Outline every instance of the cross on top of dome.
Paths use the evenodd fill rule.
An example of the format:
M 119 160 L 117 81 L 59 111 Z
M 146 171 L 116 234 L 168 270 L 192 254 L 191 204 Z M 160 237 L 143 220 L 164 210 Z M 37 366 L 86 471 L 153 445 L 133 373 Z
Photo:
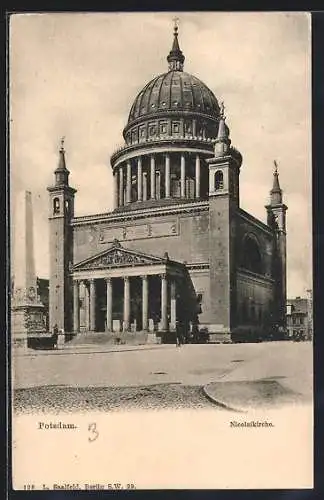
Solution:
M 178 27 L 180 19 L 178 17 L 174 17 L 176 18 L 173 18 L 174 26 L 174 33 L 177 32 L 178 32 Z
M 64 152 L 65 150 L 64 148 L 65 136 L 63 136 L 60 141 L 60 151 Z

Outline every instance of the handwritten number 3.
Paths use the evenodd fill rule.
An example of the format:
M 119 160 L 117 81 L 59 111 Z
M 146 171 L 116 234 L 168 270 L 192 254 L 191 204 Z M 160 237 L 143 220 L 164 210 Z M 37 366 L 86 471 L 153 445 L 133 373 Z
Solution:
M 91 442 L 95 441 L 98 437 L 99 436 L 99 432 L 98 432 L 96 427 L 96 423 L 90 423 L 88 427 L 88 431 L 92 434 L 88 437 L 88 441 Z

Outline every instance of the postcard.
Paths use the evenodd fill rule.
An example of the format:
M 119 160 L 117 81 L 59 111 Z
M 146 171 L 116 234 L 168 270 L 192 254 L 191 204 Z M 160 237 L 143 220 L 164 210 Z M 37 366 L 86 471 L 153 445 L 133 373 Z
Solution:
M 138 13 L 40 12 L 9 15 L 9 85 L 11 236 L 12 481 L 15 490 L 256 489 L 313 488 L 313 362 L 311 143 L 311 16 L 304 12 L 146 12 Z

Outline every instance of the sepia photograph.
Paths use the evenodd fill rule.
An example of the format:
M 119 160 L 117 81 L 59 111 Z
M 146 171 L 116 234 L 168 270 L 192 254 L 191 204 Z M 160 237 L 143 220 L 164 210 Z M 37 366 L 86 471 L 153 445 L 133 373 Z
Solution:
M 10 342 L 11 346 L 12 478 L 14 490 L 204 489 L 313 488 L 313 335 L 311 89 L 311 16 L 305 12 L 136 12 L 91 13 L 38 12 L 9 15 L 8 58 L 11 224 Z

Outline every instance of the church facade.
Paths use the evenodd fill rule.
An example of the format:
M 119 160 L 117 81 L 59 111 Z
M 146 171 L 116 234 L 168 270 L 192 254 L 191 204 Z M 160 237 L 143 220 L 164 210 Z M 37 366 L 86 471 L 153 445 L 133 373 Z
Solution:
M 140 332 L 150 332 L 167 339 L 179 323 L 191 328 L 208 330 L 211 340 L 226 336 L 235 340 L 247 329 L 258 329 L 265 334 L 275 325 L 284 326 L 286 295 L 286 211 L 276 167 L 269 202 L 266 207 L 267 224 L 241 209 L 239 183 L 242 155 L 232 146 L 223 106 L 219 104 L 212 91 L 200 80 L 184 71 L 184 56 L 179 46 L 177 28 L 175 28 L 172 48 L 167 58 L 169 70 L 150 81 L 136 97 L 123 132 L 124 145 L 112 154 L 111 162 L 114 184 L 114 209 L 108 213 L 77 217 L 74 213 L 74 198 L 77 192 L 70 185 L 63 144 L 59 152 L 59 161 L 53 186 L 49 187 L 50 263 L 50 328 L 56 325 L 68 332 L 129 332 L 135 335 Z

